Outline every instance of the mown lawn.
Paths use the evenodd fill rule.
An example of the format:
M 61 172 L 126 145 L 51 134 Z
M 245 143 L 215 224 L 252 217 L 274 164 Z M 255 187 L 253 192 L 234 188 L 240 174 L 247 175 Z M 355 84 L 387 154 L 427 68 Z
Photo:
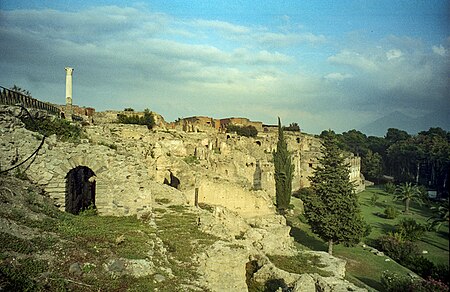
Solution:
M 403 218 L 412 218 L 421 223 L 425 224 L 428 217 L 431 216 L 431 211 L 425 206 L 412 205 L 411 214 L 405 215 L 401 212 L 403 209 L 401 202 L 392 202 L 392 196 L 387 194 L 381 189 L 373 187 L 359 194 L 359 196 L 362 212 L 366 222 L 372 225 L 372 232 L 365 241 L 369 244 L 373 244 L 376 239 L 387 232 L 393 230 L 395 225 Z M 382 291 L 383 289 L 380 282 L 380 278 L 383 271 L 388 270 L 396 273 L 400 275 L 406 275 L 412 272 L 410 270 L 391 260 L 386 261 L 387 256 L 378 256 L 374 254 L 367 248 L 361 246 L 347 247 L 338 244 L 334 249 L 334 255 L 347 261 L 346 272 L 347 270 L 347 279 L 357 285 Z M 447 225 L 441 227 L 441 232 L 427 232 L 421 241 L 418 242 L 419 247 L 429 253 L 424 255 L 436 264 L 448 264 L 449 256 L 449 241 L 448 239 L 449 229 Z M 288 217 L 291 227 L 291 234 L 295 239 L 300 249 L 310 249 L 314 250 L 327 251 L 327 244 L 311 232 L 309 225 L 294 211 L 294 215 Z M 387 219 L 379 214 L 384 214 L 384 209 L 389 205 L 399 209 L 399 216 L 395 219 Z M 375 205 L 370 204 L 370 198 L 376 193 L 379 197 Z M 292 202 L 294 206 L 298 204 L 298 199 L 293 198 Z
M 403 202 L 392 201 L 392 195 L 388 194 L 378 187 L 372 187 L 359 194 L 359 199 L 363 215 L 367 223 L 371 224 L 372 228 L 372 232 L 366 240 L 366 242 L 371 243 L 379 237 L 387 232 L 394 230 L 394 226 L 399 223 L 402 219 L 411 218 L 422 224 L 428 224 L 427 220 L 433 213 L 426 204 L 421 206 L 413 202 L 410 207 L 411 212 L 407 215 L 403 213 L 404 207 Z M 420 249 L 429 252 L 423 255 L 436 264 L 448 264 L 449 260 L 449 227 L 447 223 L 441 227 L 439 232 L 430 231 L 425 233 L 422 239 L 417 242 Z M 387 206 L 392 206 L 398 209 L 399 213 L 398 217 L 394 219 L 388 219 L 381 215 Z M 370 199 L 374 194 L 378 194 L 379 198 L 375 205 L 370 204 Z

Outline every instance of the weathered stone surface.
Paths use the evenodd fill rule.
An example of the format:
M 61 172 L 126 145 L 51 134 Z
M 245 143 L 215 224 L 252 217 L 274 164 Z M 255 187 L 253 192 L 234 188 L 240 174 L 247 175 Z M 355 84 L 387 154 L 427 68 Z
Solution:
M 295 283 L 292 291 L 295 292 L 316 292 L 316 282 L 313 277 L 308 274 L 302 274 Z
M 145 126 L 110 124 L 85 127 L 89 140 L 79 144 L 61 142 L 54 136 L 47 138 L 44 147 L 26 172 L 32 181 L 42 184 L 58 206 L 64 210 L 66 174 L 76 166 L 85 166 L 93 170 L 95 174 L 92 178 L 96 184 L 96 205 L 100 215 L 144 215 L 152 217 L 152 207 L 164 208 L 171 205 L 194 204 L 195 188 L 199 188 L 199 202 L 204 204 L 204 210 L 197 210 L 199 228 L 222 239 L 197 258 L 204 285 L 213 291 L 246 291 L 245 267 L 251 258 L 257 258 L 262 267 L 254 276 L 262 282 L 272 277 L 279 277 L 292 287 L 312 289 L 311 277 L 289 273 L 273 266 L 265 254 L 295 255 L 293 240 L 289 235 L 290 230 L 283 216 L 276 215 L 273 203 L 275 193 L 274 188 L 272 153 L 276 144 L 276 133 L 262 133 L 255 139 L 211 131 L 186 133 L 173 131 L 149 131 Z M 36 149 L 40 143 L 38 135 L 23 128 L 23 124 L 15 117 L 0 108 L 0 149 L 4 155 L 0 156 L 0 164 L 3 169 L 15 161 L 21 161 Z M 303 135 L 287 134 L 288 146 L 292 149 L 295 168 L 293 188 L 302 187 L 314 162 L 320 154 L 316 138 Z M 133 261 L 122 259 L 115 259 L 105 263 L 105 268 L 115 275 L 125 273 L 141 276 L 156 274 L 154 279 L 163 281 L 171 277 L 171 273 L 163 271 L 162 267 L 155 268 L 151 261 L 143 260 Z M 333 273 L 334 277 L 328 278 L 313 276 L 316 286 L 325 291 L 340 291 L 350 285 L 342 280 L 345 274 L 345 262 L 319 252 L 321 262 L 328 266 L 323 269 Z M 161 184 L 171 173 L 180 180 L 179 190 Z M 155 245 L 162 246 L 158 238 L 154 238 Z M 354 177 L 358 161 L 354 160 Z M 149 224 L 156 224 L 150 219 Z
M 246 276 L 245 266 L 248 261 L 249 255 L 249 251 L 244 248 L 233 248 L 227 243 L 222 241 L 218 241 L 205 253 L 199 256 L 200 265 L 198 269 L 199 273 L 208 289 L 212 291 L 247 291 Z
M 343 279 L 345 276 L 345 271 L 346 261 L 342 259 L 337 258 L 328 254 L 328 253 L 320 251 L 304 251 L 304 253 L 311 254 L 317 256 L 319 256 L 319 259 L 321 264 L 325 265 L 325 267 L 321 268 L 323 271 L 330 272 L 334 277 Z
M 323 277 L 316 274 L 311 275 L 315 279 L 316 283 L 316 291 L 327 292 L 343 292 L 350 291 L 363 292 L 367 291 L 367 289 L 358 287 L 355 285 L 341 278 L 335 277 Z

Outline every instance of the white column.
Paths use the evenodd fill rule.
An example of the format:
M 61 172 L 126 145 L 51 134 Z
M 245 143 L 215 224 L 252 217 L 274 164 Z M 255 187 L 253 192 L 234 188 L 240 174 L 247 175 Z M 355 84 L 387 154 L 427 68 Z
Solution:
M 72 116 L 73 112 L 72 107 L 72 79 L 73 71 L 74 69 L 69 67 L 65 67 L 66 75 L 66 104 L 65 117 L 67 120 L 72 121 Z
M 74 69 L 69 67 L 65 67 L 66 75 L 66 104 L 67 106 L 72 105 L 72 79 L 73 71 Z

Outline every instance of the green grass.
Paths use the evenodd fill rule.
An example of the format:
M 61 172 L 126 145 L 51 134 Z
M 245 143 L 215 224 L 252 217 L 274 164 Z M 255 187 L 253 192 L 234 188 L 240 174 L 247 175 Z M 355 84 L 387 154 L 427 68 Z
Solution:
M 298 255 L 294 256 L 285 256 L 275 255 L 269 256 L 270 261 L 276 266 L 281 269 L 291 273 L 295 273 L 300 274 L 307 273 L 312 274 L 316 273 L 322 276 L 327 277 L 333 274 L 330 272 L 321 270 L 320 268 L 326 267 L 320 263 L 320 259 L 319 256 L 310 254 L 299 253 Z
M 434 213 L 425 205 L 421 206 L 415 203 L 411 203 L 410 214 L 403 214 L 404 207 L 403 202 L 392 201 L 392 196 L 386 193 L 381 189 L 374 186 L 359 194 L 359 200 L 361 205 L 361 209 L 366 222 L 372 226 L 372 232 L 366 240 L 369 244 L 373 244 L 376 239 L 387 232 L 394 230 L 394 226 L 399 223 L 402 219 L 411 218 L 424 225 L 428 224 L 427 219 Z M 448 264 L 449 260 L 449 228 L 448 224 L 444 224 L 441 228 L 441 232 L 428 231 L 417 243 L 420 249 L 428 251 L 424 256 L 436 264 Z M 399 215 L 394 219 L 387 219 L 377 214 L 384 214 L 384 211 L 387 206 L 391 206 L 399 210 Z M 370 203 L 370 199 L 374 194 L 378 194 L 380 198 L 373 207 Z
M 347 261 L 346 271 L 348 280 L 359 286 L 368 286 L 373 289 L 382 290 L 383 288 L 380 281 L 381 273 L 386 270 L 405 276 L 412 271 L 392 261 L 385 261 L 386 257 L 382 256 L 377 256 L 361 246 L 349 247 L 341 245 L 334 246 L 334 255 Z M 402 218 L 412 218 L 425 225 L 427 217 L 431 216 L 431 212 L 424 206 L 420 206 L 416 204 L 412 204 L 411 209 L 411 214 L 405 215 L 402 213 L 395 219 L 387 219 L 377 214 L 383 214 L 386 206 L 393 206 L 402 212 L 404 206 L 399 202 L 393 202 L 392 197 L 388 195 L 381 189 L 373 187 L 359 194 L 360 203 L 363 215 L 367 223 L 371 224 L 373 230 L 366 241 L 372 244 L 380 236 L 394 229 L 394 225 L 398 223 Z M 442 232 L 438 233 L 434 232 L 427 232 L 423 238 L 418 242 L 420 248 L 429 252 L 425 256 L 435 263 L 448 264 L 449 256 L 448 225 L 445 225 Z M 296 241 L 298 248 L 323 251 L 327 251 L 327 244 L 311 232 L 310 228 L 305 219 L 295 213 L 294 216 L 289 216 L 288 221 L 291 226 L 291 234 Z M 371 198 L 374 194 L 376 194 L 380 197 L 374 207 L 371 203 Z M 298 199 L 293 198 L 291 202 L 296 206 L 295 210 L 299 210 Z
M 150 213 L 138 220 L 136 216 L 121 217 L 93 215 L 96 212 L 84 212 L 80 216 L 59 211 L 50 200 L 43 200 L 41 196 L 32 192 L 25 194 L 23 186 L 18 186 L 15 190 L 14 198 L 20 198 L 23 192 L 23 197 L 14 207 L 0 208 L 0 216 L 18 225 L 33 229 L 33 235 L 21 238 L 5 232 L 0 232 L 0 290 L 11 291 L 161 291 L 189 291 L 188 285 L 195 285 L 198 278 L 196 262 L 194 258 L 218 239 L 218 238 L 201 232 L 197 223 L 197 215 L 184 206 L 171 206 L 166 209 L 155 209 L 157 229 L 148 222 L 153 219 Z M 156 282 L 153 275 L 137 278 L 127 275 L 111 275 L 105 268 L 105 264 L 116 259 L 134 260 L 138 259 L 151 261 L 155 266 L 155 272 L 164 276 L 165 280 L 161 282 Z M 69 273 L 69 267 L 74 263 L 79 263 L 84 273 L 80 276 Z M 201 290 L 205 287 L 196 287 Z M 41 216 L 35 216 L 37 212 Z

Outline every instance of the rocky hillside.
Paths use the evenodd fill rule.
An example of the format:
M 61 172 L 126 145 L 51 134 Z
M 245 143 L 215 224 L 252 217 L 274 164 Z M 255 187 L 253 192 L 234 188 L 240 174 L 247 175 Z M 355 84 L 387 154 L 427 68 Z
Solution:
M 152 212 L 138 218 L 134 216 L 122 217 L 98 216 L 94 210 L 86 210 L 78 216 L 59 211 L 40 188 L 26 180 L 10 176 L 0 176 L 0 183 L 0 260 L 0 291 L 59 291 L 64 290 L 79 291 L 274 291 L 280 287 L 287 291 L 341 291 L 345 288 L 359 289 L 343 280 L 346 263 L 322 253 L 299 252 L 293 247 L 283 218 L 277 215 L 255 218 L 250 222 L 223 207 L 203 205 L 201 209 L 173 203 L 171 198 L 164 194 L 165 186 L 161 186 L 161 196 L 156 197 L 157 204 Z
M 345 262 L 323 253 L 297 250 L 284 217 L 276 214 L 272 196 L 273 180 L 270 162 L 274 137 L 268 135 L 254 140 L 241 137 L 203 133 L 184 133 L 162 130 L 150 131 L 144 126 L 108 124 L 85 127 L 77 139 L 65 140 L 61 138 L 61 132 L 73 138 L 71 130 L 60 130 L 43 140 L 42 135 L 24 128 L 23 114 L 12 107 L 3 107 L 0 113 L 0 126 L 1 170 L 18 164 L 39 147 L 38 154 L 23 165 L 0 176 L 0 290 L 71 291 L 275 291 L 280 288 L 284 291 L 357 291 L 361 289 L 345 281 Z M 80 167 L 88 168 L 95 174 L 85 181 L 75 183 L 83 188 L 94 186 L 95 208 L 83 211 L 77 216 L 64 211 L 66 199 L 74 194 L 67 187 L 69 173 Z M 199 207 L 194 206 L 195 188 L 199 193 Z M 35 113 L 35 118 L 41 118 L 41 113 Z M 292 136 L 292 143 L 299 144 Z

